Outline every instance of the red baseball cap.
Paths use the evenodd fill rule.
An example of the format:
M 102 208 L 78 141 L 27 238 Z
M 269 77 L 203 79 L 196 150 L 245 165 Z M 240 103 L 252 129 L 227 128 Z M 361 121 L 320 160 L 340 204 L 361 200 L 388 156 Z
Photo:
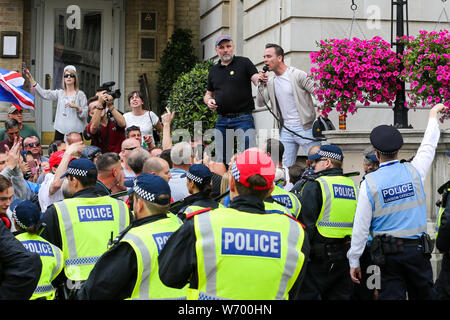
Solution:
M 53 152 L 49 159 L 50 170 L 51 169 L 56 165 L 59 165 L 61 161 L 65 151 L 64 150 Z
M 237 156 L 235 161 L 232 166 L 231 171 L 233 178 L 240 183 L 247 187 L 250 187 L 250 185 L 247 181 L 250 177 L 257 174 L 262 176 L 266 181 L 267 185 L 263 187 L 259 187 L 255 186 L 252 188 L 255 190 L 265 190 L 270 189 L 273 183 L 275 176 L 276 169 L 274 164 L 270 156 L 260 150 L 256 148 L 251 148 L 244 151 L 244 152 Z

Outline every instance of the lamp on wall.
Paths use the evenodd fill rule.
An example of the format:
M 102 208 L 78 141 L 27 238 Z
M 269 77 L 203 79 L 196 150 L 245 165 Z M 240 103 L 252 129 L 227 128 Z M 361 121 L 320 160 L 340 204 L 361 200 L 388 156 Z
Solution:
M 12 31 L 2 31 L 1 34 L 1 57 L 4 58 L 18 58 L 19 56 L 20 40 L 20 32 Z

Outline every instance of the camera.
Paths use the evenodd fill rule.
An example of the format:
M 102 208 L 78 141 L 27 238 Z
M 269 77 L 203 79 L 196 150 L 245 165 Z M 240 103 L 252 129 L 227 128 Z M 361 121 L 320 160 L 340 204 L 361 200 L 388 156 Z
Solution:
M 115 84 L 116 83 L 114 81 L 106 82 L 102 84 L 100 88 L 97 89 L 97 91 L 106 91 L 105 93 L 112 96 L 114 100 L 115 99 L 120 98 L 121 96 L 120 88 L 113 91 L 112 88 Z

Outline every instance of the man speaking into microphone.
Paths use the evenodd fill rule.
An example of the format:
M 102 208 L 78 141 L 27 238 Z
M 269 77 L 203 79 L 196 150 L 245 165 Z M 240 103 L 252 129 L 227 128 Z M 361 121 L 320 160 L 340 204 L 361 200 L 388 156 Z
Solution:
M 275 124 L 280 130 L 280 140 L 283 144 L 285 148 L 282 161 L 284 166 L 289 167 L 295 163 L 299 146 L 301 146 L 307 155 L 310 147 L 321 144 L 315 141 L 301 138 L 300 136 L 314 139 L 312 135 L 312 125 L 316 117 L 315 110 L 311 95 L 314 90 L 314 82 L 304 71 L 288 66 L 284 63 L 284 51 L 278 44 L 267 44 L 264 53 L 264 64 L 268 67 L 260 71 L 262 85 L 258 88 L 256 102 L 257 106 L 261 107 L 270 101 L 270 106 L 279 119 L 274 119 Z M 274 77 L 269 78 L 265 71 L 266 69 L 275 73 Z M 296 135 L 290 131 L 299 133 Z

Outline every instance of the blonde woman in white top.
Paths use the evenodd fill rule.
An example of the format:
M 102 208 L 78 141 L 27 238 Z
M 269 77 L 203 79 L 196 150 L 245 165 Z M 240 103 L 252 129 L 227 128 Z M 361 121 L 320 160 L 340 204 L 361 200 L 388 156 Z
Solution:
M 74 66 L 69 65 L 64 68 L 63 79 L 63 89 L 49 90 L 43 89 L 34 79 L 28 69 L 24 69 L 24 75 L 30 82 L 32 86 L 39 96 L 47 100 L 57 101 L 57 106 L 54 124 L 55 134 L 54 140 L 59 140 L 64 141 L 65 135 L 74 132 L 82 133 L 85 127 L 88 113 L 87 99 L 85 93 L 79 89 L 78 75 Z

